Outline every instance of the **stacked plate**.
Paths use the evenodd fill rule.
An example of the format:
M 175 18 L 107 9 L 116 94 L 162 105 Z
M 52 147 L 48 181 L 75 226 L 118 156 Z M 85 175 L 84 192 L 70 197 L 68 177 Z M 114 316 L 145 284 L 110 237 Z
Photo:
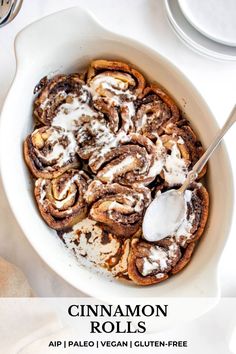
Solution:
M 236 0 L 165 0 L 166 9 L 170 23 L 177 34 L 182 40 L 194 50 L 201 53 L 218 59 L 229 60 L 236 60 Z

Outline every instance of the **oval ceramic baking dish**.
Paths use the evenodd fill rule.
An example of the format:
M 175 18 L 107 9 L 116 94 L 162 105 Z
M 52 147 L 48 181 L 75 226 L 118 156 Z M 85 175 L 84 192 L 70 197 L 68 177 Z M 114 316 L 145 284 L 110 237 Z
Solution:
M 205 101 L 185 75 L 181 72 L 171 63 L 152 49 L 134 40 L 109 32 L 96 22 L 92 16 L 80 8 L 71 8 L 46 17 L 28 26 L 19 33 L 15 43 L 17 66 L 15 78 L 7 97 L 2 111 L 0 136 L 1 168 L 3 183 L 12 209 L 28 240 L 46 263 L 57 273 L 76 288 L 90 295 L 106 300 L 116 297 L 156 297 L 207 296 L 216 297 L 219 293 L 217 278 L 217 271 L 219 260 L 227 238 L 231 220 L 231 213 L 233 202 L 233 189 L 231 169 L 225 147 L 221 145 L 210 161 L 208 175 L 208 184 L 210 192 L 210 215 L 204 235 L 189 265 L 181 273 L 158 285 L 149 287 L 139 287 L 129 283 L 115 280 L 111 280 L 84 267 L 78 265 L 77 261 L 67 252 L 63 244 L 54 231 L 48 228 L 41 218 L 35 205 L 29 174 L 23 160 L 22 145 L 23 141 L 32 128 L 32 114 L 33 88 L 40 78 L 52 72 L 63 72 L 68 73 L 85 67 L 94 58 L 119 59 L 135 64 L 148 78 L 155 80 L 170 92 L 189 118 L 193 127 L 199 135 L 204 146 L 208 146 L 217 131 L 218 127 Z

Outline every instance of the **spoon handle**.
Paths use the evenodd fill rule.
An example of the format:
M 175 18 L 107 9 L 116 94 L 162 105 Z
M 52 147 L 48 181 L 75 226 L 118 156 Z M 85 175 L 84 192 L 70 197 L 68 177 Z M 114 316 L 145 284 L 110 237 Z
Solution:
M 209 159 L 223 138 L 226 133 L 230 128 L 236 121 L 236 104 L 231 112 L 229 117 L 222 128 L 218 133 L 208 148 L 191 170 L 188 174 L 186 179 L 182 186 L 180 188 L 178 192 L 183 193 L 189 185 L 190 184 L 198 177 L 198 175 L 206 164 Z

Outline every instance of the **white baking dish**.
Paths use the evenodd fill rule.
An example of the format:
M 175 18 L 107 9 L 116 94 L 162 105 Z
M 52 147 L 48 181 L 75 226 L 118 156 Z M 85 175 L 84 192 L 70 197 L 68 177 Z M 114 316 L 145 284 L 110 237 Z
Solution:
M 4 186 L 12 209 L 28 240 L 46 263 L 56 272 L 68 282 L 85 293 L 107 301 L 113 296 L 124 297 L 152 297 L 211 296 L 215 297 L 219 295 L 217 276 L 219 260 L 227 238 L 231 221 L 233 202 L 233 187 L 231 169 L 225 148 L 222 144 L 210 161 L 208 173 L 208 184 L 210 191 L 210 213 L 208 223 L 203 237 L 190 263 L 181 273 L 158 285 L 146 287 L 140 287 L 119 281 L 112 281 L 77 264 L 76 260 L 66 251 L 64 246 L 56 234 L 45 224 L 40 216 L 34 201 L 30 176 L 23 160 L 22 145 L 24 139 L 33 127 L 32 113 L 33 89 L 38 80 L 47 74 L 58 71 L 69 73 L 84 67 L 94 58 L 108 58 L 123 59 L 134 64 L 148 77 L 158 82 L 167 89 L 186 113 L 205 146 L 207 146 L 214 136 L 218 127 L 205 101 L 185 75 L 166 59 L 153 50 L 134 40 L 109 32 L 96 22 L 93 17 L 80 8 L 72 8 L 49 16 L 38 21 L 27 27 L 18 34 L 15 42 L 17 66 L 16 75 L 2 110 L 0 136 L 1 169 Z

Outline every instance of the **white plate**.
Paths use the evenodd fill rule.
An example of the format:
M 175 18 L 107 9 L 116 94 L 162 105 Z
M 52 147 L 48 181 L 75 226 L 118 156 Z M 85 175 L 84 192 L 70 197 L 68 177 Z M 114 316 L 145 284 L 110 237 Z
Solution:
M 94 58 L 121 59 L 135 64 L 148 77 L 157 81 L 168 90 L 182 108 L 185 101 L 185 110 L 194 128 L 199 134 L 203 143 L 206 147 L 214 136 L 218 127 L 206 103 L 199 93 L 184 74 L 177 69 L 173 64 L 153 50 L 138 42 L 115 34 L 108 31 L 95 21 L 93 17 L 80 8 L 71 8 L 46 17 L 28 26 L 18 34 L 15 44 L 17 64 L 16 76 L 6 99 L 2 112 L 0 131 L 0 156 L 2 177 L 5 189 L 12 209 L 28 240 L 46 263 L 57 273 L 76 288 L 88 294 L 99 298 L 108 301 L 113 297 L 124 297 L 135 298 L 144 297 L 219 296 L 219 290 L 217 276 L 217 271 L 219 260 L 227 238 L 231 221 L 233 202 L 233 192 L 232 175 L 227 153 L 223 144 L 218 149 L 210 161 L 208 175 L 210 191 L 210 213 L 207 227 L 203 237 L 189 265 L 179 274 L 156 286 L 140 287 L 120 281 L 111 281 L 101 275 L 92 273 L 87 269 L 78 265 L 75 259 L 69 255 L 56 233 L 47 226 L 40 216 L 35 203 L 32 190 L 31 179 L 23 159 L 22 146 L 24 140 L 33 127 L 32 113 L 33 89 L 35 85 L 44 75 L 59 70 L 67 73 L 84 68 Z
M 199 31 L 204 35 L 217 42 L 227 45 L 232 46 L 236 46 L 236 1 L 234 0 L 178 0 L 181 9 L 183 13 L 190 23 Z
M 223 60 L 236 60 L 236 47 L 232 47 L 219 43 L 208 38 L 193 27 L 184 15 L 181 9 L 177 0 L 164 0 L 167 13 L 169 21 L 179 38 L 192 49 L 198 53 L 203 54 L 212 58 Z

